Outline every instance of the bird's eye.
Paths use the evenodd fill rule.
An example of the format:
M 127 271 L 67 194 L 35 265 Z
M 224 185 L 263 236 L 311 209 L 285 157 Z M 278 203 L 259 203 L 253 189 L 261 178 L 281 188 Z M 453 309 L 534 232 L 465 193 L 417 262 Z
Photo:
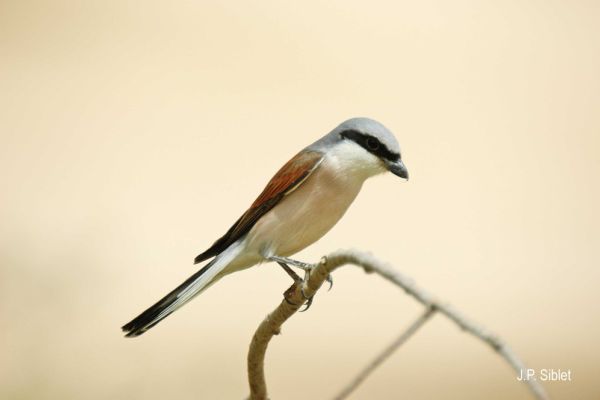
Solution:
M 376 150 L 379 148 L 380 144 L 376 139 L 372 138 L 367 138 L 366 140 L 366 144 L 369 149 L 372 150 Z

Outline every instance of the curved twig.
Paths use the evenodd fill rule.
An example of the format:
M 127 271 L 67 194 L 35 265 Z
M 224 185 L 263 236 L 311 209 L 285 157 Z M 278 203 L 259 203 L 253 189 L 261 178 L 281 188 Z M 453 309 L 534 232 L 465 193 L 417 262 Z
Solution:
M 393 351 L 405 341 L 436 312 L 444 315 L 454 322 L 463 330 L 482 340 L 506 360 L 518 374 L 527 368 L 524 364 L 503 341 L 482 327 L 470 321 L 450 305 L 438 301 L 429 293 L 415 285 L 414 281 L 369 254 L 353 250 L 339 250 L 323 258 L 314 267 L 308 279 L 302 283 L 294 283 L 284 294 L 284 299 L 275 310 L 268 315 L 261 323 L 253 336 L 248 355 L 248 375 L 251 400 L 267 400 L 267 389 L 264 371 L 264 360 L 267 347 L 272 337 L 280 332 L 282 324 L 300 309 L 306 298 L 314 295 L 332 271 L 341 266 L 349 264 L 360 266 L 368 273 L 376 273 L 401 288 L 408 294 L 427 307 L 427 311 L 414 323 L 368 367 L 338 395 L 336 399 L 343 399 L 355 388 Z M 548 398 L 543 388 L 537 380 L 523 380 L 537 400 L 547 400 Z

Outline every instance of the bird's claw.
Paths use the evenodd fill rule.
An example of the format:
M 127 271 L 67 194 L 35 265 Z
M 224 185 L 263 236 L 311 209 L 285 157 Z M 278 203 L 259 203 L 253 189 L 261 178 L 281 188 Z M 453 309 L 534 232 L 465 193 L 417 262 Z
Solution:
M 284 294 L 284 299 L 289 305 L 297 307 L 301 307 L 303 305 L 301 304 L 297 304 L 291 301 L 289 297 L 290 297 L 293 292 L 293 289 L 296 284 L 298 284 L 302 285 L 301 280 L 300 281 L 296 281 L 294 285 L 287 290 Z M 309 297 L 305 294 L 304 289 L 301 285 L 300 287 L 300 291 L 303 297 L 306 301 L 305 308 L 301 310 L 299 310 L 299 312 L 303 312 L 308 310 L 312 304 L 314 296 Z
M 305 303 L 305 308 L 301 310 L 298 311 L 300 312 L 304 312 L 308 310 L 311 306 L 314 298 L 314 295 L 310 297 L 307 297 L 305 293 L 303 288 L 300 289 L 301 293 L 305 300 L 307 300 L 306 305 Z

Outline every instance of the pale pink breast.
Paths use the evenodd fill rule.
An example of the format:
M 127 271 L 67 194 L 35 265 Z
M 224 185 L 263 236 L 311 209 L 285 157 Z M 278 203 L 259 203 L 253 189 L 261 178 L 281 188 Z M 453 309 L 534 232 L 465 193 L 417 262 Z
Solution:
M 358 194 L 362 185 L 362 180 L 350 179 L 337 173 L 335 169 L 325 161 L 300 187 L 290 194 L 260 219 L 248 234 L 248 249 L 255 250 L 261 254 L 287 256 L 291 255 L 303 249 L 321 238 L 339 221 Z

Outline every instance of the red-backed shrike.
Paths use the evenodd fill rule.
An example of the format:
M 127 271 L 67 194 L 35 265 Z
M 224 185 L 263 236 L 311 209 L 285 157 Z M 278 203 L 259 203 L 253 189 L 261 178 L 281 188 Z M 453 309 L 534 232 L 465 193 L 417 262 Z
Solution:
M 375 175 L 388 171 L 408 180 L 408 172 L 401 159 L 399 144 L 391 132 L 377 121 L 365 118 L 354 118 L 344 122 L 326 135 L 301 151 L 283 166 L 269 182 L 263 191 L 250 207 L 221 238 L 205 251 L 195 258 L 195 264 L 213 258 L 210 262 L 175 289 L 122 328 L 128 337 L 139 336 L 158 323 L 225 275 L 268 261 L 277 261 L 283 264 L 284 258 L 304 249 L 325 235 L 342 217 L 359 192 L 365 180 Z

